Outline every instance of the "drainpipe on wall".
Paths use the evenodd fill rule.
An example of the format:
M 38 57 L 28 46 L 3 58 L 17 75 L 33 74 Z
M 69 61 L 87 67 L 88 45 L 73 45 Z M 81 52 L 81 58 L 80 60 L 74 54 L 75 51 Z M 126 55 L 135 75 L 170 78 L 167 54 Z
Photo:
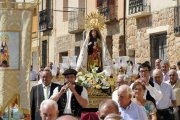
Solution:
M 40 10 L 39 9 L 40 9 L 39 6 L 41 4 L 39 2 L 41 2 L 39 0 L 37 1 L 38 5 L 37 5 L 37 17 L 38 17 L 38 24 L 37 24 L 37 38 L 38 38 L 38 41 L 37 41 L 38 43 L 37 43 L 38 44 L 38 62 L 40 62 L 38 63 L 38 71 L 41 65 L 41 32 L 40 32 L 40 26 L 39 27 L 40 15 L 39 15 Z M 43 2 L 43 1 L 42 2 Z M 43 3 L 42 3 L 43 4 Z
M 124 47 L 125 53 L 124 53 L 126 57 L 126 0 L 124 0 L 124 11 L 123 15 L 124 13 L 123 17 L 124 27 L 123 25 L 124 29 L 123 27 L 124 33 Z

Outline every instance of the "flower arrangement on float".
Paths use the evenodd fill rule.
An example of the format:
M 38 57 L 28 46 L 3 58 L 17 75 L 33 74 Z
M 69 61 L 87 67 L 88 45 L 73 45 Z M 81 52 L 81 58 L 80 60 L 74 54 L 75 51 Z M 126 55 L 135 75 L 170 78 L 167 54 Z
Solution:
M 111 95 L 111 89 L 114 85 L 115 84 L 111 77 L 108 75 L 107 74 L 107 70 L 102 71 L 104 72 L 97 73 L 98 67 L 94 67 L 92 70 L 92 72 L 85 73 L 81 72 L 78 72 L 77 77 L 77 81 L 76 81 L 78 84 L 83 86 L 87 88 L 88 92 L 89 95 L 104 96 Z

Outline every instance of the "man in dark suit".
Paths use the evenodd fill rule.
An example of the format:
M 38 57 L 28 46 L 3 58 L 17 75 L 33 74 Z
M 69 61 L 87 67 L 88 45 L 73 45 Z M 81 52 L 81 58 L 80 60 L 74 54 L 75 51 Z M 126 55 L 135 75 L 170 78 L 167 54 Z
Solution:
M 32 86 L 30 97 L 31 116 L 31 120 L 41 120 L 39 108 L 40 108 L 40 105 L 43 100 L 49 99 L 52 94 L 53 94 L 53 90 L 57 87 L 61 86 L 57 84 L 51 82 L 52 78 L 52 76 L 51 72 L 49 68 L 45 68 L 43 72 L 42 70 L 41 78 L 42 80 L 42 84 L 37 85 L 33 87 Z

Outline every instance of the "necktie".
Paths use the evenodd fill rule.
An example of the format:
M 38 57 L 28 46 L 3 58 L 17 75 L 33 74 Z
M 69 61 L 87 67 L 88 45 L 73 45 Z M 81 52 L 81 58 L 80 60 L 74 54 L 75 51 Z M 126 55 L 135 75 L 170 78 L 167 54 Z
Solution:
M 44 89 L 44 96 L 45 100 L 48 99 L 48 86 L 45 86 Z

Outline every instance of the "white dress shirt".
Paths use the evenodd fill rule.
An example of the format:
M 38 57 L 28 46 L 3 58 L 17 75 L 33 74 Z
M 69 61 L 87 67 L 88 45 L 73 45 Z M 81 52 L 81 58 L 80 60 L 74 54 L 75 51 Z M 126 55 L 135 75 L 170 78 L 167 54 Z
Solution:
M 153 88 L 150 84 L 147 86 L 145 86 L 146 88 L 147 89 L 145 92 L 144 96 L 146 99 L 146 95 L 148 90 L 150 94 L 155 100 L 155 101 L 162 100 L 160 99 L 164 96 L 163 95 L 160 88 L 158 84 L 154 82 L 154 86 Z
M 45 99 L 46 89 L 45 87 L 47 87 L 47 98 L 49 98 L 50 94 L 50 90 L 51 84 L 47 86 L 46 86 L 43 84 L 42 83 L 43 87 L 44 97 Z
M 131 101 L 131 104 L 125 109 L 121 107 L 120 108 L 121 116 L 123 119 L 124 120 L 148 120 L 147 115 L 143 106 L 141 106 Z
M 156 101 L 156 105 L 157 109 L 165 109 L 169 108 L 171 104 L 171 100 L 176 100 L 173 90 L 171 86 L 164 82 L 163 82 L 159 85 L 163 95 L 162 99 L 158 101 Z

